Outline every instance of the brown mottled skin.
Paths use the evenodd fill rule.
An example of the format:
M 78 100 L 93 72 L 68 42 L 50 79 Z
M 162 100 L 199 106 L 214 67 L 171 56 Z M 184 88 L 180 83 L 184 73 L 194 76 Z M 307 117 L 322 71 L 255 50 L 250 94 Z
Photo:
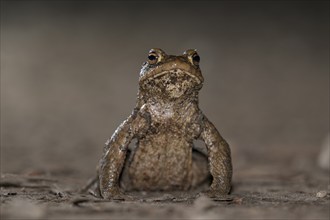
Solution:
M 143 64 L 139 79 L 139 88 L 136 106 L 131 114 L 118 128 L 106 144 L 103 156 L 100 161 L 98 173 L 98 186 L 101 196 L 107 199 L 123 197 L 126 190 L 160 191 L 181 190 L 188 190 L 196 187 L 208 178 L 212 176 L 212 182 L 205 194 L 212 197 L 228 194 L 231 188 L 232 169 L 230 149 L 227 143 L 221 136 L 215 127 L 206 117 L 198 107 L 198 92 L 202 88 L 203 78 L 199 65 L 199 56 L 195 50 L 188 50 L 179 56 L 168 55 L 160 49 L 151 49 L 148 56 L 148 61 Z M 193 141 L 199 139 L 203 141 L 207 149 L 207 155 L 205 156 L 193 150 Z M 136 138 L 136 144 L 133 149 L 129 149 L 129 143 Z

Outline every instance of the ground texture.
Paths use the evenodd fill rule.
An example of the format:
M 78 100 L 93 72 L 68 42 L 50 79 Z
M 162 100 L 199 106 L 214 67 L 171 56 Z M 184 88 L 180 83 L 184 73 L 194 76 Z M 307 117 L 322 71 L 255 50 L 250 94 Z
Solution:
M 51 176 L 36 172 L 23 175 L 5 174 L 1 175 L 1 219 L 138 219 L 142 218 L 159 219 L 329 219 L 330 188 L 328 175 L 324 172 L 317 169 L 306 172 L 277 166 L 278 167 L 248 167 L 235 174 L 233 193 L 222 198 L 208 198 L 194 192 L 167 192 L 157 193 L 135 192 L 130 193 L 132 200 L 128 201 L 111 201 L 99 199 L 89 194 L 79 194 L 80 187 L 84 185 L 84 181 L 78 178 L 74 178 L 64 175 Z

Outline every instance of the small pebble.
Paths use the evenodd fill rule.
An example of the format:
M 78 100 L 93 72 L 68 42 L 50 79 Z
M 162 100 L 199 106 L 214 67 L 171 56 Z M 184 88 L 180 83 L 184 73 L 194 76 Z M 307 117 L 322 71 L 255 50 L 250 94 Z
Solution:
M 327 196 L 327 192 L 325 191 L 319 191 L 318 193 L 317 191 L 316 197 L 321 198 L 325 198 L 323 197 Z
M 325 139 L 320 151 L 318 159 L 318 163 L 321 168 L 325 170 L 330 170 L 330 134 L 329 134 L 326 139 Z

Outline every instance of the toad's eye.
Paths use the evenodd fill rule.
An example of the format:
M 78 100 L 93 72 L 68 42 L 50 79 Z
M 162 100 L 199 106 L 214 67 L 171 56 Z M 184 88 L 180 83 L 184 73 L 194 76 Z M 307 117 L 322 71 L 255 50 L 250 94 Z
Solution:
M 158 58 L 154 55 L 150 55 L 149 54 L 148 59 L 152 61 Z
M 200 61 L 200 57 L 197 53 L 193 55 L 192 58 L 193 61 L 195 65 L 198 65 Z
M 147 60 L 149 65 L 153 65 L 161 63 L 167 56 L 165 52 L 162 50 L 158 48 L 154 48 L 150 50 L 147 58 L 149 60 Z
M 148 57 L 148 63 L 151 64 L 156 64 L 158 60 L 158 56 L 155 54 L 149 54 Z
M 188 61 L 193 65 L 197 67 L 199 66 L 200 61 L 200 57 L 195 49 L 190 49 L 186 50 L 183 54 L 186 58 L 187 56 Z

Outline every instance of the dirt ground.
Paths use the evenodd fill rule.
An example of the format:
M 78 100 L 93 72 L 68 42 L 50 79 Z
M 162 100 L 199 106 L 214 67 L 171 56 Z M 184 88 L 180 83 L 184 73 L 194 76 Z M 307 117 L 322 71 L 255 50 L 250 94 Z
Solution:
M 330 219 L 329 199 L 330 185 L 328 165 L 318 166 L 320 151 L 329 133 L 329 1 L 189 1 L 125 1 L 5 1 L 1 2 L 1 103 L 0 107 L 1 125 L 1 219 L 135 219 L 140 218 L 165 219 Z M 104 144 L 118 126 L 131 112 L 135 104 L 140 66 L 145 61 L 149 48 L 159 47 L 169 54 L 180 54 L 187 49 L 196 48 L 201 58 L 200 64 L 205 81 L 200 93 L 200 107 L 231 146 L 234 170 L 232 193 L 224 198 L 211 199 L 194 192 L 162 192 L 156 193 L 132 192 L 132 201 L 104 201 L 87 194 L 80 194 L 79 190 L 95 173 L 95 168 L 101 156 Z M 325 153 L 322 160 L 329 160 L 329 156 Z
M 109 201 L 100 199 L 88 194 L 79 194 L 79 187 L 84 185 L 81 179 L 69 176 L 54 176 L 32 173 L 25 175 L 3 174 L 1 178 L 1 219 L 273 219 L 329 219 L 330 192 L 329 177 L 323 172 L 311 169 L 307 171 L 289 169 L 285 167 L 256 167 L 247 167 L 236 174 L 233 191 L 230 195 L 219 198 L 209 198 L 194 192 L 161 192 L 157 193 L 137 192 L 129 192 L 133 199 L 129 201 Z

